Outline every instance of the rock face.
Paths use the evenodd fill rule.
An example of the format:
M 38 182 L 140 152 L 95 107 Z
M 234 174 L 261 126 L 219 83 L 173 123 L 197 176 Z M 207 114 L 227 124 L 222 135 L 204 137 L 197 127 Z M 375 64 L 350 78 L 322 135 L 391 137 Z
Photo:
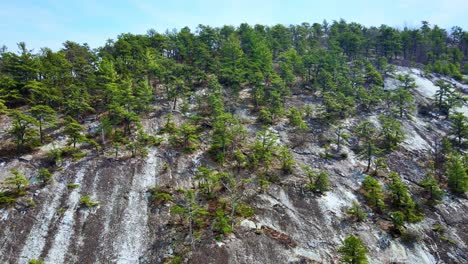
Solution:
M 193 178 L 198 166 L 211 162 L 204 155 L 205 146 L 200 147 L 200 151 L 189 155 L 179 153 L 164 146 L 149 149 L 148 158 L 124 158 L 116 159 L 105 156 L 99 157 L 90 155 L 76 162 L 67 162 L 54 175 L 55 181 L 46 187 L 38 188 L 30 194 L 36 202 L 36 207 L 19 206 L 0 209 L 0 263 L 27 263 L 31 259 L 44 259 L 45 263 L 161 263 L 173 254 L 176 235 L 171 227 L 169 208 L 165 206 L 154 208 L 149 206 L 147 190 L 156 185 L 177 188 L 190 188 L 195 185 Z M 337 249 L 348 234 L 357 234 L 369 248 L 369 259 L 371 263 L 468 263 L 467 200 L 447 195 L 442 203 L 433 208 L 423 208 L 427 217 L 421 222 L 406 226 L 414 235 L 414 239 L 395 238 L 384 231 L 389 221 L 376 216 L 366 206 L 367 220 L 363 223 L 357 224 L 348 219 L 346 209 L 355 200 L 363 202 L 359 190 L 364 176 L 362 172 L 365 164 L 344 145 L 348 158 L 343 160 L 329 160 L 321 158 L 319 154 L 323 149 L 315 143 L 308 143 L 302 147 L 294 150 L 294 158 L 298 163 L 329 171 L 332 189 L 321 196 L 315 196 L 303 189 L 304 176 L 294 174 L 283 178 L 280 184 L 272 184 L 266 192 L 253 195 L 249 202 L 255 210 L 255 216 L 239 222 L 233 234 L 220 242 L 213 240 L 198 242 L 189 261 L 193 263 L 334 263 L 338 262 Z M 408 136 L 405 142 L 389 158 L 389 168 L 398 172 L 410 187 L 410 192 L 416 194 L 420 188 L 417 184 L 425 174 L 425 169 L 419 161 L 431 148 L 431 138 L 445 132 L 443 121 L 435 121 L 429 118 L 415 117 L 413 121 L 405 121 L 404 128 Z M 11 168 L 18 168 L 34 181 L 34 172 L 37 165 L 33 155 L 26 158 L 5 160 L 0 163 L 0 178 L 3 179 Z M 164 121 L 158 116 L 143 121 L 147 132 L 154 132 Z M 81 208 L 80 196 L 89 195 L 100 204 L 93 208 Z M 280 122 L 274 128 L 283 143 L 289 141 Z M 416 91 L 420 93 L 421 100 L 429 100 L 427 93 L 432 88 L 419 86 Z M 432 81 L 418 76 L 418 85 L 428 85 Z M 442 236 L 432 230 L 438 225 L 446 227 Z M 245 121 L 249 118 L 245 111 L 239 111 Z M 78 184 L 76 188 L 66 187 L 70 183 Z M 358 121 L 351 119 L 346 121 L 352 124 Z M 255 127 L 251 126 L 249 130 L 255 132 Z

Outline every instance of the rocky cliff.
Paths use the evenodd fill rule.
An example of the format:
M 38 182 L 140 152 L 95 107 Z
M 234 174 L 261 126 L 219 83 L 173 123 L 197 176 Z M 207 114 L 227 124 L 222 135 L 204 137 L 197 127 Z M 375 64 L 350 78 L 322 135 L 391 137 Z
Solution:
M 0 209 L 0 263 L 27 263 L 31 259 L 43 259 L 45 263 L 160 263 L 177 258 L 182 262 L 203 263 L 338 263 L 337 249 L 348 234 L 357 234 L 369 248 L 368 256 L 371 263 L 468 263 L 468 235 L 466 231 L 467 223 L 468 201 L 447 192 L 441 203 L 433 207 L 426 206 L 419 195 L 421 188 L 419 183 L 427 174 L 426 162 L 434 146 L 434 139 L 446 134 L 449 126 L 447 120 L 415 113 L 412 119 L 404 120 L 405 141 L 387 156 L 388 169 L 399 173 L 414 198 L 422 207 L 425 217 L 421 222 L 405 225 L 412 238 L 394 236 L 388 232 L 391 220 L 378 215 L 365 205 L 361 191 L 361 186 L 366 163 L 351 150 L 352 142 L 343 149 L 348 157 L 341 159 L 326 159 L 322 154 L 327 150 L 315 139 L 330 132 L 315 124 L 313 118 L 307 121 L 312 130 L 310 140 L 292 150 L 297 166 L 292 175 L 282 176 L 263 192 L 254 187 L 245 188 L 244 200 L 256 211 L 253 216 L 236 218 L 233 233 L 218 240 L 203 235 L 191 246 L 185 227 L 178 224 L 171 212 L 172 203 L 163 203 L 156 206 L 150 200 L 149 189 L 154 186 L 162 186 L 173 191 L 179 188 L 189 189 L 199 184 L 194 178 L 199 166 L 215 166 L 206 152 L 208 144 L 202 134 L 201 145 L 193 154 L 185 154 L 170 147 L 166 139 L 157 147 L 150 147 L 146 158 L 134 157 L 121 152 L 116 159 L 110 150 L 99 156 L 91 152 L 79 160 L 66 159 L 54 173 L 54 181 L 45 187 L 37 183 L 36 174 L 50 148 L 63 145 L 64 140 L 58 132 L 54 142 L 21 157 L 4 157 L 0 164 L 0 179 L 7 177 L 11 169 L 18 168 L 31 182 L 26 196 L 21 198 L 14 206 Z M 304 188 L 305 177 L 301 171 L 300 164 L 329 172 L 331 189 L 323 195 L 315 195 Z M 417 86 L 413 92 L 418 105 L 430 101 L 435 91 L 432 79 L 424 78 L 416 69 L 398 68 L 404 72 L 408 72 L 415 78 Z M 164 125 L 164 104 L 159 104 L 142 122 L 147 133 L 154 134 Z M 260 127 L 241 104 L 232 111 L 246 126 L 250 138 Z M 356 200 L 360 201 L 368 218 L 362 223 L 354 223 L 345 210 Z M 284 119 L 271 127 L 270 131 L 278 136 L 282 144 L 290 144 L 290 128 Z M 308 104 L 313 105 L 317 103 L 311 96 L 294 95 L 286 101 L 288 106 Z M 376 113 L 346 119 L 350 128 L 361 120 L 376 120 Z M 100 203 L 97 207 L 85 208 L 80 205 L 80 197 L 90 195 L 91 199 Z M 190 114 L 174 113 L 175 123 L 186 120 Z M 3 140 L 9 124 L 7 117 L 3 117 Z M 387 78 L 386 85 L 390 90 L 395 80 Z M 96 124 L 89 120 L 85 125 L 91 130 Z M 444 229 L 442 235 L 438 229 L 441 225 Z M 456 84 L 466 91 L 467 86 Z M 247 170 L 240 174 L 250 175 Z M 245 89 L 241 95 L 250 93 Z M 36 206 L 31 206 L 31 198 Z

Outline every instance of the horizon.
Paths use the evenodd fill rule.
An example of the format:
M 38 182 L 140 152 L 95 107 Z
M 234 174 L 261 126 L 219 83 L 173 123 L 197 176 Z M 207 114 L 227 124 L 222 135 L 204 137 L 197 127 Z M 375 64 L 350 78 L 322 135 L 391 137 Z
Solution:
M 38 52 L 42 48 L 46 47 L 56 51 L 62 48 L 65 41 L 72 41 L 82 44 L 87 43 L 92 49 L 104 46 L 108 39 L 116 39 L 118 35 L 126 33 L 137 34 L 146 34 L 148 30 L 153 29 L 160 33 L 188 27 L 194 31 L 199 24 L 214 27 L 221 27 L 225 25 L 239 26 L 242 22 L 251 25 L 260 24 L 270 26 L 281 24 L 288 26 L 304 23 L 321 23 L 325 20 L 330 23 L 343 19 L 347 22 L 355 22 L 367 27 L 373 26 L 378 27 L 383 24 L 399 29 L 407 28 L 419 28 L 422 21 L 427 21 L 432 26 L 436 25 L 447 30 L 448 34 L 453 26 L 459 26 L 465 30 L 468 26 L 468 1 L 456 0 L 445 1 L 399 0 L 388 3 L 388 1 L 367 1 L 363 0 L 341 3 L 337 0 L 315 3 L 314 1 L 300 0 L 289 1 L 282 5 L 279 0 L 266 1 L 262 0 L 253 2 L 245 0 L 231 1 L 198 0 L 194 1 L 176 0 L 169 3 L 149 0 L 127 1 L 101 1 L 96 3 L 92 0 L 76 1 L 64 1 L 50 0 L 40 3 L 30 0 L 20 2 L 12 2 L 4 3 L 0 14 L 4 19 L 0 24 L 1 46 L 5 45 L 8 51 L 16 52 L 18 42 L 25 42 L 28 49 Z

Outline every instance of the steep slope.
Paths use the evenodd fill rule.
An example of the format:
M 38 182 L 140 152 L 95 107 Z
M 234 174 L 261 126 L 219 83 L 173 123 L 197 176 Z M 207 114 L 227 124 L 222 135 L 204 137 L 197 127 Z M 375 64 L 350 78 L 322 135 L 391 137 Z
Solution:
M 188 189 L 198 185 L 194 178 L 198 167 L 214 165 L 207 154 L 208 142 L 204 139 L 195 154 L 184 154 L 174 149 L 165 141 L 160 146 L 150 148 L 147 158 L 113 157 L 112 150 L 100 157 L 90 153 L 79 161 L 66 161 L 54 174 L 55 182 L 45 187 L 33 185 L 27 195 L 33 198 L 38 206 L 32 207 L 20 202 L 13 208 L 0 208 L 0 263 L 27 263 L 29 259 L 44 259 L 46 263 L 160 263 L 175 256 L 176 247 L 189 241 L 186 234 L 176 227 L 168 205 L 152 206 L 147 190 L 154 185 Z M 362 206 L 368 215 L 368 220 L 358 224 L 349 219 L 346 211 L 355 199 L 364 202 L 360 191 L 366 163 L 347 146 L 342 147 L 348 156 L 344 159 L 325 159 L 322 154 L 327 150 L 315 140 L 310 140 L 292 151 L 298 165 L 307 165 L 330 173 L 331 190 L 322 195 L 315 195 L 304 188 L 306 178 L 299 167 L 292 175 L 284 176 L 269 186 L 266 192 L 260 192 L 255 188 L 245 190 L 249 203 L 255 210 L 255 216 L 237 222 L 234 233 L 219 241 L 213 239 L 197 241 L 190 258 L 181 256 L 192 263 L 332 263 L 338 261 L 337 249 L 348 234 L 358 234 L 369 248 L 370 263 L 468 263 L 468 236 L 465 230 L 468 225 L 468 200 L 447 194 L 441 203 L 433 208 L 424 206 L 425 218 L 420 222 L 406 226 L 414 235 L 414 239 L 394 238 L 388 231 L 391 221 L 375 214 L 369 207 Z M 388 169 L 398 172 L 416 198 L 421 188 L 419 184 L 426 174 L 425 162 L 433 147 L 433 139 L 447 134 L 448 122 L 444 119 L 416 115 L 402 123 L 406 138 L 402 145 L 388 155 Z M 11 168 L 18 168 L 34 183 L 35 171 L 45 154 L 40 150 L 28 157 L 6 159 L 0 163 L 0 179 L 4 179 Z M 417 86 L 414 93 L 418 104 L 430 101 L 434 93 L 433 82 L 406 68 L 399 68 L 400 72 L 409 73 L 416 79 Z M 159 105 L 155 109 L 156 114 L 143 120 L 144 128 L 151 135 L 163 127 L 165 120 L 161 112 L 165 105 Z M 281 144 L 290 144 L 290 128 L 283 119 L 269 129 L 279 137 Z M 232 110 L 245 123 L 251 139 L 259 128 L 254 122 L 254 118 L 240 108 Z M 315 104 L 312 96 L 294 95 L 286 101 L 288 106 Z M 100 204 L 96 207 L 86 208 L 80 207 L 80 196 L 89 195 Z M 376 120 L 376 114 L 362 115 L 345 120 L 350 127 L 362 120 Z M 174 112 L 175 120 L 178 124 L 188 117 Z M 445 226 L 443 236 L 434 231 L 435 226 Z M 316 126 L 313 120 L 308 120 L 310 127 Z M 318 129 L 315 133 L 331 133 Z M 70 189 L 69 183 L 79 184 Z M 392 79 L 385 81 L 391 86 Z

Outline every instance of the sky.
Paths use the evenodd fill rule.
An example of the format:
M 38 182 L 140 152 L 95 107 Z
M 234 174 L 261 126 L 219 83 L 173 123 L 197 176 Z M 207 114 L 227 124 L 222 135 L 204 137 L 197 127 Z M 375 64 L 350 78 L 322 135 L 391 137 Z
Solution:
M 145 34 L 149 28 L 162 33 L 167 30 L 178 29 L 187 26 L 194 30 L 199 24 L 214 26 L 231 25 L 237 26 L 241 23 L 272 25 L 279 24 L 321 23 L 325 19 L 330 22 L 334 20 L 344 19 L 348 22 L 356 22 L 368 26 L 379 26 L 383 24 L 399 28 L 407 27 L 418 28 L 423 20 L 447 29 L 456 25 L 468 30 L 468 0 L 312 0 L 192 0 L 133 0 L 129 1 L 117 0 L 110 1 L 106 0 L 0 0 L 0 46 L 6 45 L 9 51 L 17 51 L 17 43 L 22 41 L 26 43 L 28 48 L 37 51 L 44 46 L 56 50 L 60 49 L 66 40 L 89 44 L 92 49 L 103 46 L 107 39 L 114 39 L 122 33 Z

